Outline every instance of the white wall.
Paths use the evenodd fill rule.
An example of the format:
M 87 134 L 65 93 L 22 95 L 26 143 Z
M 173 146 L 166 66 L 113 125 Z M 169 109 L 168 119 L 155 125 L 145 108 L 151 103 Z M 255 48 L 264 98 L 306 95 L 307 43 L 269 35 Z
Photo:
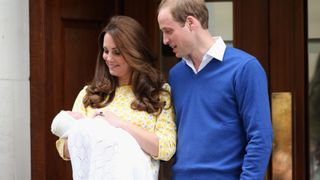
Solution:
M 320 3 L 319 0 L 308 0 L 308 37 L 311 38 L 320 38 L 320 18 L 319 20 L 320 14 L 319 7 Z
M 29 67 L 29 9 L 28 5 L 29 1 L 23 0 L 0 0 L 0 180 L 31 180 L 30 135 L 30 118 Z
M 320 55 L 320 12 L 318 9 L 320 2 L 319 0 L 308 0 L 308 36 L 309 40 L 308 44 L 309 57 L 308 66 L 309 78 L 309 82 L 312 80 L 315 70 L 318 59 Z M 312 40 L 314 41 L 310 41 L 310 40 Z
M 233 4 L 230 0 L 230 2 L 206 2 L 206 5 L 208 9 L 209 13 L 209 30 L 212 35 L 217 36 L 222 36 L 223 40 L 228 42 L 233 41 Z

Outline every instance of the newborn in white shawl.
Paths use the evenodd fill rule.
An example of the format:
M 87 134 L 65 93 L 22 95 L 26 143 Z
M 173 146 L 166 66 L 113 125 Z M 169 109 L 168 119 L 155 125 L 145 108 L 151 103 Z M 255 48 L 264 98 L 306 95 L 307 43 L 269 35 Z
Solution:
M 77 120 L 72 113 L 61 111 L 54 119 L 51 126 L 52 133 L 62 138 L 68 138 L 68 146 L 72 167 L 74 180 L 113 180 L 117 179 L 122 180 L 154 180 L 158 179 L 158 167 L 152 168 L 152 164 L 150 156 L 144 153 L 134 138 L 127 132 L 119 128 L 116 128 L 110 125 L 99 116 L 92 118 L 82 118 Z

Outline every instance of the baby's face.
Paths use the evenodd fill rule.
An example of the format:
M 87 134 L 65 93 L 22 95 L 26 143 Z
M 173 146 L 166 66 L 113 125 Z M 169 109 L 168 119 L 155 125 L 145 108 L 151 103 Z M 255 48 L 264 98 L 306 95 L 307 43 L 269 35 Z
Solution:
M 78 112 L 66 111 L 69 115 L 78 120 L 79 119 L 84 118 L 84 116 L 80 113 Z

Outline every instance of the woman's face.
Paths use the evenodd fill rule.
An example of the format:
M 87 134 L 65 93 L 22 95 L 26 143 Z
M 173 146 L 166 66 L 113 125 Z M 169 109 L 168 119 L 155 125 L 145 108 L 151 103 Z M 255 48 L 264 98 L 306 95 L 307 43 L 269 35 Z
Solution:
M 103 52 L 103 58 L 105 61 L 111 75 L 117 77 L 119 85 L 128 85 L 130 81 L 132 70 L 131 68 L 126 61 L 124 57 L 120 51 L 115 44 L 112 37 L 107 33 L 106 33 L 104 37 L 103 46 L 104 51 Z

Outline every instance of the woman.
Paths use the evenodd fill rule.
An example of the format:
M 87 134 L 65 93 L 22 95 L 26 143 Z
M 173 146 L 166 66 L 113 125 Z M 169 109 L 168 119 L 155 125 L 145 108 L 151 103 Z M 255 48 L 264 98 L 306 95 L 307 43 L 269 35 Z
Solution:
M 175 152 L 176 138 L 176 129 L 174 119 L 173 108 L 170 101 L 170 88 L 159 71 L 152 66 L 156 59 L 150 48 L 149 41 L 144 30 L 140 24 L 132 18 L 124 16 L 114 16 L 100 34 L 99 39 L 99 52 L 96 64 L 95 74 L 93 79 L 79 94 L 74 104 L 72 111 L 81 113 L 84 117 L 92 117 L 102 114 L 105 121 L 112 126 L 125 131 L 133 137 L 141 148 L 148 156 L 151 162 L 150 167 L 157 175 L 159 167 L 159 160 L 167 161 L 172 157 Z M 70 148 L 71 141 L 67 142 L 64 138 L 57 141 L 57 148 L 61 157 L 65 159 L 69 158 L 68 146 Z M 70 151 L 71 159 L 72 161 L 72 156 Z

